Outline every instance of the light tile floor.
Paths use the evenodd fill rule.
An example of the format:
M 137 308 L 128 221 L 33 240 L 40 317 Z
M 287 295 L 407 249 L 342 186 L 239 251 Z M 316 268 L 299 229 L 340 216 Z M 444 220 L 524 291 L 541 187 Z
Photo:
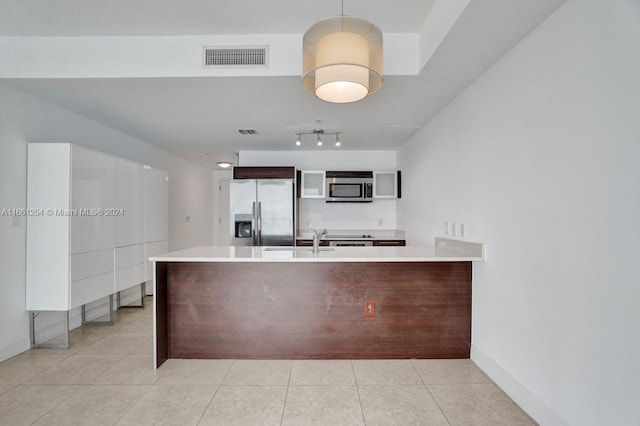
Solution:
M 0 363 L 0 425 L 200 425 L 531 425 L 536 424 L 470 360 L 169 360 L 156 371 L 152 366 L 152 326 L 151 299 L 144 310 L 118 310 L 114 326 L 87 326 L 71 332 L 71 350 L 39 349 L 31 350 Z

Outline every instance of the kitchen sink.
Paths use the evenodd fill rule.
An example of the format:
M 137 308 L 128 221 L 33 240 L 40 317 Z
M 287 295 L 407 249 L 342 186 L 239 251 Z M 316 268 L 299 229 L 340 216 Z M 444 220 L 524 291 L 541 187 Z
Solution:
M 264 250 L 262 251 L 313 251 L 313 247 L 266 247 L 262 249 Z M 333 251 L 336 249 L 332 247 L 320 247 L 319 250 L 322 251 Z

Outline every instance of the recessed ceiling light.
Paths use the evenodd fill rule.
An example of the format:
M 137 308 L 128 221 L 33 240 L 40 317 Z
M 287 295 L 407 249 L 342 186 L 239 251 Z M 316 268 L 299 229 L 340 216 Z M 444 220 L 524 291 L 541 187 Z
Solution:
M 227 162 L 218 162 L 217 165 L 219 167 L 225 169 L 230 167 L 231 165 L 231 163 Z

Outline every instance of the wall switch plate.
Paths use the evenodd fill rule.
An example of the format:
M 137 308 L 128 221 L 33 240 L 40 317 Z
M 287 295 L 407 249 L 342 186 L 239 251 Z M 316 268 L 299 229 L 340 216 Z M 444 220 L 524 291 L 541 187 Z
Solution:
M 372 300 L 368 300 L 364 302 L 364 316 L 367 317 L 375 317 L 375 301 Z

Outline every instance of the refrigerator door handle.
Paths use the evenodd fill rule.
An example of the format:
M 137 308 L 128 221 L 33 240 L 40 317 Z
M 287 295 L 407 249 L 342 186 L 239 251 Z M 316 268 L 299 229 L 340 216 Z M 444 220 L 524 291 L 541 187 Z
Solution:
M 258 245 L 262 247 L 262 227 L 261 206 L 261 202 L 258 202 L 257 213 L 257 228 L 258 236 L 257 234 L 258 240 Z
M 256 204 L 255 200 L 252 204 L 252 214 L 251 229 L 252 245 L 256 246 L 257 245 L 257 215 L 256 208 Z

